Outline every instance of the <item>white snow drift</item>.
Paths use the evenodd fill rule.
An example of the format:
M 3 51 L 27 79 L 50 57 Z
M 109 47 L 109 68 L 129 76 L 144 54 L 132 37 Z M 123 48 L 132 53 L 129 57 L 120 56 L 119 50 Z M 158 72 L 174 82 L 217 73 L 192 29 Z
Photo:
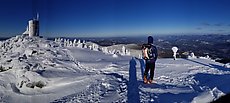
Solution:
M 168 103 L 181 102 L 185 103 L 190 102 L 198 103 L 203 102 L 209 102 L 216 99 L 225 94 L 230 92 L 229 83 L 230 85 L 230 69 L 223 67 L 223 64 L 215 62 L 209 59 L 195 58 L 183 59 L 179 58 L 175 61 L 171 59 L 158 59 L 156 63 L 155 79 L 156 83 L 148 85 L 144 84 L 142 80 L 144 68 L 144 60 L 126 55 L 122 55 L 122 53 L 127 53 L 125 49 L 125 45 L 117 45 L 104 48 L 92 43 L 83 42 L 75 40 L 73 42 L 66 40 L 56 39 L 55 42 L 36 37 L 20 36 L 16 36 L 4 41 L 0 42 L 0 102 L 15 103 L 37 103 L 60 102 L 86 103 L 87 102 L 91 103 L 98 102 L 108 103 L 115 102 L 151 102 Z M 130 54 L 138 54 L 134 53 L 130 52 Z M 119 50 L 119 53 L 114 53 Z

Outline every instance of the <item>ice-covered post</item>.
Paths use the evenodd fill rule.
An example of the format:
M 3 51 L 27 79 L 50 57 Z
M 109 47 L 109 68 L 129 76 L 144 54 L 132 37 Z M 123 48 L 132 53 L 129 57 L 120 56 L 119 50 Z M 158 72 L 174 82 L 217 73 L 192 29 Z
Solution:
M 122 55 L 126 55 L 126 50 L 125 46 L 122 46 Z
M 102 51 L 103 53 L 108 54 L 109 52 L 108 53 L 108 48 L 106 47 L 102 47 Z
M 76 38 L 75 40 L 74 38 L 73 44 L 74 48 L 76 46 L 77 42 Z
M 65 48 L 66 44 L 66 39 L 63 39 L 63 45 Z
M 73 42 L 71 41 L 69 41 L 69 46 L 72 47 L 73 46 Z
M 131 55 L 131 52 L 130 51 L 126 49 L 126 55 Z
M 82 43 L 81 42 L 80 38 L 77 43 L 78 44 Z
M 178 50 L 178 48 L 176 47 L 172 47 L 173 55 L 175 61 L 176 59 L 176 54 Z
M 91 45 L 89 45 L 89 49 L 92 50 L 94 50 L 92 48 L 94 47 Z
M 195 58 L 196 58 L 195 54 L 192 52 L 191 52 L 189 57 L 190 59 Z

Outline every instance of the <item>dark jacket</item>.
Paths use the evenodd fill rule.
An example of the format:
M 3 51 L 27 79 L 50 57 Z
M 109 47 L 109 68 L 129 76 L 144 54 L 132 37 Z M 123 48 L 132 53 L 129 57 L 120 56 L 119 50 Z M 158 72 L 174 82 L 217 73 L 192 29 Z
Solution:
M 146 60 L 146 63 L 155 63 L 156 59 L 157 61 L 158 54 L 156 46 L 155 46 L 151 43 L 147 43 L 149 44 L 143 44 L 143 47 L 147 47 L 148 49 L 152 49 L 152 55 L 151 53 L 152 57 L 148 59 L 144 59 Z

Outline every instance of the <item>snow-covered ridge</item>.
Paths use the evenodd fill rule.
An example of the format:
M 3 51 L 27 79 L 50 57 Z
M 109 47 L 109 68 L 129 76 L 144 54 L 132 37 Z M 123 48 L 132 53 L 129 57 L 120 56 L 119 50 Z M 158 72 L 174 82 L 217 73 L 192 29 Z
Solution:
M 156 69 L 154 79 L 156 83 L 147 85 L 143 84 L 143 73 L 145 65 L 143 59 L 133 57 L 125 55 L 116 55 L 103 52 L 95 48 L 88 48 L 90 46 L 97 45 L 90 42 L 79 42 L 80 45 L 74 45 L 63 41 L 62 43 L 51 41 L 39 37 L 17 36 L 0 43 L 0 96 L 0 102 L 15 103 L 32 103 L 64 102 L 77 103 L 100 102 L 104 103 L 117 102 L 151 102 L 169 103 L 174 102 L 181 102 L 185 103 L 190 102 L 209 102 L 216 99 L 225 94 L 230 92 L 228 87 L 230 75 L 229 69 L 223 67 L 223 64 L 211 60 L 206 57 L 198 58 L 193 54 L 194 58 L 186 58 L 188 59 L 178 58 L 177 60 L 173 60 L 173 58 L 159 58 L 156 63 Z M 131 48 L 136 48 L 137 45 L 133 44 L 125 45 L 124 44 L 107 47 L 108 50 L 114 50 L 114 49 L 122 51 L 122 47 Z M 131 55 L 140 53 L 142 51 L 139 50 L 134 51 L 130 50 Z M 88 46 L 87 48 L 83 48 L 82 49 L 83 44 Z
M 37 37 L 31 37 L 24 35 L 18 35 L 20 36 L 13 37 L 5 41 L 0 42 L 0 92 L 0 102 L 21 103 L 30 103 L 32 99 L 34 103 L 41 103 L 54 101 L 54 100 L 73 93 L 80 92 L 86 88 L 90 84 L 98 85 L 102 88 L 111 88 L 108 86 L 103 81 L 108 79 L 104 79 L 101 77 L 108 77 L 104 74 L 98 75 L 97 73 L 101 71 L 96 71 L 91 67 L 81 65 L 79 61 L 75 59 L 77 55 L 85 57 L 89 54 L 96 53 L 94 56 L 98 58 L 98 54 L 101 48 L 95 49 L 97 45 L 89 42 L 82 44 L 77 45 L 85 45 L 85 49 L 74 47 L 72 48 L 78 50 L 75 52 L 82 50 L 85 52 L 87 51 L 86 55 L 82 55 L 82 53 L 74 53 L 70 51 L 71 46 L 66 46 L 70 44 L 64 44 L 64 47 L 62 44 Z M 117 54 L 110 54 L 102 53 L 101 55 L 112 60 L 115 59 L 113 55 L 117 56 Z M 113 81 L 117 82 L 115 76 L 108 76 L 114 78 Z M 104 59 L 99 59 L 95 61 L 100 61 Z M 90 49 L 90 45 L 91 46 L 95 47 Z M 89 58 L 85 60 L 93 60 Z M 77 87 L 77 89 L 72 89 Z
M 42 88 L 51 85 L 55 81 L 48 79 L 54 77 L 58 78 L 59 77 L 72 76 L 68 75 L 62 74 L 62 72 L 71 72 L 72 74 L 77 73 L 81 73 L 82 69 L 80 70 L 81 67 L 77 61 L 73 58 L 72 58 L 67 49 L 61 48 L 57 43 L 42 38 L 36 37 L 31 37 L 23 35 L 18 35 L 20 36 L 13 37 L 5 41 L 0 42 L 0 72 L 3 72 L 0 74 L 1 82 L 0 80 L 1 85 L 0 88 L 6 88 L 0 90 L 11 90 L 16 93 L 31 94 L 40 94 L 39 89 L 33 89 L 36 88 Z M 48 72 L 50 71 L 57 71 L 55 72 Z

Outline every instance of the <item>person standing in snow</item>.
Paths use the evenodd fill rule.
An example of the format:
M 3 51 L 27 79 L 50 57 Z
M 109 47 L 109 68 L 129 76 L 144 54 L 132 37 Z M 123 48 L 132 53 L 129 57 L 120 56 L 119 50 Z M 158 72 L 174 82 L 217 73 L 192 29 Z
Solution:
M 155 67 L 155 63 L 157 59 L 158 55 L 156 46 L 153 45 L 153 37 L 151 36 L 148 37 L 148 42 L 147 44 L 143 44 L 142 47 L 143 59 L 145 60 L 146 64 L 145 70 L 144 72 L 144 76 L 143 80 L 145 84 L 148 83 L 152 83 L 153 81 Z M 147 76 L 150 69 L 150 76 L 148 79 Z

